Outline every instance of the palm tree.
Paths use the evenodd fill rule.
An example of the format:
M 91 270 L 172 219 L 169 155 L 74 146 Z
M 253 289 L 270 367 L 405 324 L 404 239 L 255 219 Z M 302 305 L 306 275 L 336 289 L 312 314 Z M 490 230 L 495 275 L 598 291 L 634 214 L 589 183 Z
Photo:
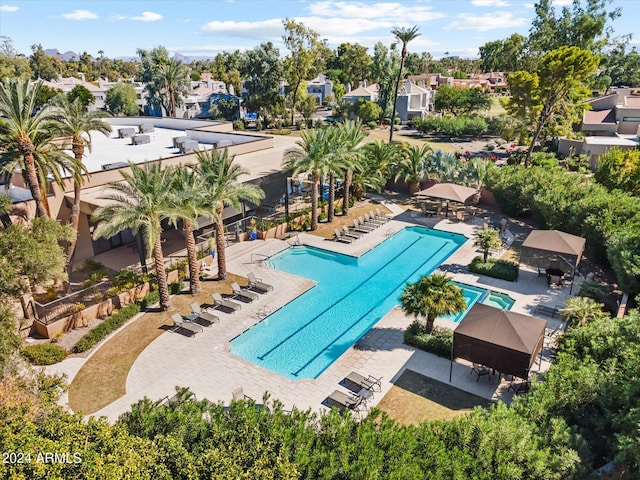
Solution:
M 455 314 L 464 311 L 467 306 L 463 295 L 461 289 L 454 285 L 446 275 L 436 274 L 421 277 L 416 283 L 407 285 L 400 298 L 401 306 L 404 313 L 418 318 L 421 316 L 426 318 L 426 322 L 425 329 L 426 333 L 431 333 L 435 319 L 439 316 Z
M 37 98 L 42 87 L 42 81 L 37 82 L 33 85 L 26 79 L 6 79 L 0 86 L 0 119 L 0 143 L 3 147 L 1 156 L 3 163 L 9 163 L 18 162 L 22 168 L 23 177 L 30 191 L 36 205 L 36 215 L 41 216 L 48 216 L 43 200 L 34 154 L 36 142 L 42 146 L 49 145 L 54 137 L 54 131 L 52 127 L 54 123 L 54 111 L 51 106 L 46 105 L 37 111 Z
M 124 182 L 110 184 L 109 188 L 104 192 L 101 198 L 109 201 L 108 205 L 98 208 L 92 217 L 92 221 L 99 222 L 94 232 L 94 238 L 109 238 L 127 229 L 131 229 L 134 234 L 141 232 L 144 237 L 145 243 L 149 249 L 147 255 L 153 254 L 160 298 L 160 305 L 162 310 L 168 310 L 171 305 L 164 263 L 164 257 L 161 240 L 162 227 L 160 222 L 168 217 L 167 193 L 171 191 L 172 179 L 170 170 L 161 168 L 158 164 L 147 164 L 142 168 L 130 162 L 130 173 L 121 172 Z
M 194 294 L 200 292 L 199 269 L 195 238 L 193 233 L 198 217 L 205 216 L 213 217 L 211 210 L 206 208 L 206 187 L 194 170 L 180 166 L 170 169 L 173 183 L 168 196 L 169 206 L 168 218 L 175 227 L 178 221 L 182 221 L 182 228 L 185 234 L 185 242 L 187 251 L 189 274 L 190 292 Z
M 502 243 L 499 235 L 499 231 L 495 229 L 491 228 L 488 228 L 480 230 L 476 233 L 476 238 L 474 242 L 474 247 L 480 248 L 483 252 L 483 262 L 487 263 L 488 258 L 490 250 L 500 248 Z
M 407 145 L 402 148 L 402 153 L 397 158 L 395 164 L 391 167 L 395 172 L 394 181 L 403 180 L 408 184 L 409 194 L 411 195 L 418 191 L 420 186 L 420 182 L 426 179 L 431 168 L 431 162 L 433 154 L 431 147 L 427 144 L 421 145 Z
M 163 103 L 169 116 L 176 117 L 176 108 L 181 99 L 181 94 L 185 92 L 189 79 L 186 68 L 177 59 L 172 59 L 167 63 L 161 66 L 155 77 L 155 82 L 160 93 L 161 97 L 165 99 Z
M 87 112 L 78 98 L 71 102 L 66 101 L 65 97 L 59 97 L 56 102 L 58 119 L 61 125 L 62 134 L 71 137 L 71 149 L 75 159 L 71 166 L 70 172 L 74 180 L 74 200 L 71 211 L 70 221 L 76 234 L 67 247 L 67 267 L 71 267 L 77 241 L 79 226 L 81 185 L 86 177 L 82 176 L 89 173 L 83 163 L 85 149 L 91 152 L 92 143 L 91 132 L 95 131 L 108 136 L 112 130 L 112 126 L 100 119 L 110 116 L 106 112 L 99 110 Z
M 344 216 L 348 214 L 350 195 L 353 173 L 358 167 L 363 158 L 363 152 L 359 147 L 368 134 L 363 130 L 361 122 L 346 121 L 338 126 L 339 135 L 341 139 L 341 147 L 338 154 L 343 164 L 344 175 L 343 194 L 343 201 L 342 212 Z
M 348 154 L 342 155 L 341 152 L 346 151 L 345 145 L 347 141 L 343 136 L 341 131 L 337 126 L 332 126 L 327 128 L 327 142 L 330 142 L 328 147 L 332 154 L 325 156 L 325 174 L 328 175 L 329 193 L 328 191 L 327 220 L 330 224 L 333 221 L 335 208 L 335 181 L 336 175 L 340 175 L 343 171 L 348 170 L 348 164 L 349 158 Z
M 283 170 L 291 172 L 293 176 L 303 173 L 307 174 L 312 178 L 311 207 L 311 229 L 316 231 L 318 224 L 318 189 L 320 182 L 322 176 L 326 170 L 327 158 L 332 155 L 331 148 L 330 133 L 329 129 L 309 129 L 301 132 L 300 139 L 296 142 L 297 146 L 289 149 L 284 153 Z
M 218 276 L 221 280 L 226 278 L 226 261 L 224 239 L 224 226 L 222 214 L 225 207 L 230 205 L 240 210 L 240 202 L 245 200 L 254 203 L 259 203 L 265 196 L 264 191 L 256 185 L 248 183 L 240 183 L 238 178 L 250 172 L 234 163 L 235 156 L 229 157 L 226 147 L 222 152 L 216 149 L 205 151 L 198 151 L 196 157 L 199 163 L 193 167 L 205 186 L 205 196 L 203 206 L 208 209 L 216 224 L 216 240 L 218 271 Z
M 449 152 L 444 152 L 441 150 L 436 150 L 433 154 L 430 164 L 430 173 L 432 178 L 438 182 L 454 182 L 457 180 L 459 163 L 454 154 Z
M 603 311 L 602 309 L 604 305 L 589 297 L 572 297 L 566 301 L 565 306 L 558 311 L 562 317 L 567 323 L 573 327 L 582 327 L 594 320 L 609 317 L 609 314 Z
M 389 140 L 390 144 L 393 139 L 393 134 L 397 104 L 397 94 L 402 76 L 402 72 L 405 59 L 407 55 L 407 44 L 419 35 L 417 25 L 410 28 L 402 28 L 396 27 L 392 29 L 391 33 L 395 36 L 398 41 L 402 42 L 401 60 L 394 91 L 393 110 L 391 121 Z

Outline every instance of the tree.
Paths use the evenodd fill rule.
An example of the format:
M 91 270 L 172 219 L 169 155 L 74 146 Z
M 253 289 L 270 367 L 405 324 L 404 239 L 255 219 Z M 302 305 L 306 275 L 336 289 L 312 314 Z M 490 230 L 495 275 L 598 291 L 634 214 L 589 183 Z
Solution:
M 404 61 L 407 55 L 407 44 L 419 35 L 417 25 L 410 28 L 396 27 L 392 29 L 391 33 L 395 36 L 398 41 L 402 42 L 401 58 L 400 65 L 394 90 L 393 102 L 393 106 L 389 139 L 389 143 L 391 143 L 393 139 L 394 124 L 397 105 L 397 94 L 402 76 Z
M 153 76 L 153 88 L 149 90 L 151 95 L 155 95 L 159 97 L 161 103 L 168 115 L 175 118 L 177 114 L 176 109 L 182 102 L 182 96 L 188 92 L 189 81 L 189 75 L 188 68 L 183 65 L 179 60 L 171 59 L 166 63 L 159 65 Z
M 401 147 L 401 154 L 396 157 L 396 161 L 391 168 L 394 173 L 394 181 L 402 180 L 408 184 L 409 195 L 411 195 L 418 191 L 422 181 L 426 179 L 431 168 L 431 162 L 433 154 L 432 148 L 428 144 L 418 145 L 410 145 L 408 144 Z
M 222 152 L 216 149 L 198 152 L 196 156 L 198 163 L 194 168 L 203 183 L 207 186 L 204 201 L 202 206 L 208 209 L 216 224 L 216 240 L 218 271 L 218 278 L 223 279 L 227 277 L 226 264 L 223 211 L 226 206 L 231 206 L 240 210 L 240 201 L 247 201 L 258 204 L 265 196 L 264 191 L 256 185 L 249 183 L 240 183 L 239 178 L 250 173 L 238 164 L 234 164 L 235 156 L 229 157 L 226 147 Z
M 283 169 L 295 176 L 303 173 L 308 175 L 312 181 L 311 204 L 311 229 L 316 231 L 318 224 L 318 191 L 322 175 L 326 172 L 327 160 L 329 156 L 335 154 L 332 150 L 332 142 L 331 135 L 334 133 L 329 129 L 309 129 L 301 132 L 300 139 L 296 143 L 297 146 L 286 150 L 283 156 Z
M 67 95 L 66 99 L 70 103 L 74 102 L 78 98 L 82 106 L 85 110 L 89 105 L 95 102 L 95 98 L 87 88 L 81 85 L 76 85 Z
M 36 205 L 36 215 L 41 216 L 48 216 L 42 195 L 35 155 L 37 143 L 44 149 L 50 145 L 54 136 L 54 111 L 49 105 L 36 111 L 35 104 L 42 82 L 37 82 L 31 86 L 30 81 L 23 79 L 7 79 L 0 86 L 0 116 L 5 117 L 0 120 L 0 142 L 3 146 L 0 158 L 5 169 L 8 162 L 12 165 L 19 163 L 22 167 L 22 174 Z
M 44 80 L 49 81 L 57 77 L 62 71 L 60 67 L 60 62 L 58 62 L 52 57 L 44 53 L 43 45 L 37 44 L 31 45 L 32 54 L 29 58 L 30 67 L 33 73 L 33 78 L 37 80 Z
M 426 321 L 425 329 L 426 333 L 431 333 L 436 317 L 446 315 L 456 314 L 465 310 L 467 306 L 461 289 L 452 283 L 446 275 L 434 274 L 422 277 L 416 282 L 406 286 L 400 298 L 401 307 L 404 313 L 418 318 L 425 317 Z
M 394 42 L 390 48 L 385 47 L 381 42 L 377 42 L 374 46 L 374 53 L 369 74 L 371 82 L 377 83 L 379 88 L 379 94 L 378 103 L 382 109 L 385 116 L 390 116 L 393 102 L 397 92 L 395 83 L 395 79 L 399 66 L 399 55 Z
M 172 185 L 169 195 L 168 219 L 177 227 L 178 221 L 182 221 L 182 228 L 184 232 L 188 261 L 190 292 L 194 294 L 200 292 L 199 269 L 194 233 L 194 228 L 198 223 L 198 218 L 204 216 L 213 217 L 211 210 L 206 207 L 206 198 L 208 186 L 203 183 L 202 178 L 193 170 L 179 166 L 171 169 Z
M 496 249 L 500 248 L 502 243 L 499 235 L 499 231 L 495 229 L 491 228 L 484 228 L 486 229 L 479 230 L 476 234 L 476 238 L 474 242 L 474 247 L 481 249 L 483 253 L 483 261 L 486 265 L 489 255 L 490 251 Z
M 124 182 L 110 184 L 108 189 L 102 194 L 101 198 L 109 201 L 108 205 L 100 207 L 93 213 L 92 220 L 98 224 L 94 232 L 94 238 L 109 238 L 125 230 L 130 229 L 134 235 L 141 233 L 144 239 L 144 243 L 147 247 L 147 256 L 153 255 L 160 299 L 160 306 L 162 310 L 168 310 L 171 305 L 164 262 L 164 257 L 161 240 L 162 227 L 161 222 L 168 217 L 168 204 L 167 193 L 171 191 L 172 179 L 169 169 L 162 170 L 159 164 L 146 164 L 142 167 L 130 162 L 130 172 L 121 171 Z
M 328 60 L 327 65 L 328 69 L 333 69 L 333 75 L 329 75 L 332 81 L 337 81 L 343 84 L 349 83 L 352 85 L 358 85 L 358 83 L 368 78 L 372 59 L 367 53 L 368 48 L 358 44 L 342 43 L 336 48 L 334 56 Z
M 326 49 L 326 42 L 320 40 L 317 32 L 292 19 L 286 18 L 283 22 L 285 33 L 282 37 L 286 48 L 289 50 L 289 54 L 285 62 L 285 66 L 291 87 L 292 102 L 291 123 L 294 124 L 294 113 L 297 108 L 297 100 L 299 93 L 300 86 L 304 82 L 318 73 L 324 68 L 323 53 Z
M 380 140 L 367 143 L 362 147 L 364 151 L 358 163 L 354 172 L 354 193 L 356 198 L 360 199 L 365 189 L 370 188 L 379 192 L 386 183 L 389 171 L 402 154 L 402 150 L 398 143 L 389 143 Z
M 462 88 L 445 85 L 441 85 L 436 91 L 434 106 L 436 110 L 445 112 L 448 111 L 452 116 L 465 115 L 478 110 L 488 110 L 491 106 L 491 98 L 479 88 Z
M 595 175 L 596 181 L 611 190 L 618 189 L 625 191 L 636 196 L 640 196 L 640 150 L 622 150 L 618 148 L 612 148 L 598 157 Z
M 601 70 L 596 86 L 599 87 L 607 93 L 612 86 L 630 85 L 631 86 L 640 85 L 640 54 L 634 46 L 628 53 L 626 50 L 628 39 L 624 39 L 603 56 L 599 70 Z
M 627 293 L 632 297 L 640 293 L 640 231 L 638 222 L 631 222 L 611 235 L 607 242 L 607 256 L 615 273 L 621 290 Z
M 356 115 L 362 122 L 366 123 L 370 121 L 377 121 L 381 118 L 383 113 L 382 108 L 372 101 L 366 100 L 359 98 L 356 102 L 354 110 Z
M 241 73 L 245 79 L 244 85 L 248 92 L 248 96 L 244 102 L 247 109 L 262 115 L 266 119 L 267 108 L 281 100 L 280 89 L 280 85 L 283 75 L 283 64 L 280 58 L 279 50 L 272 45 L 271 41 L 246 52 L 245 59 L 240 70 Z
M 347 121 L 336 126 L 339 139 L 339 149 L 336 154 L 339 157 L 344 174 L 342 215 L 348 214 L 350 199 L 350 194 L 353 172 L 359 169 L 359 165 L 363 157 L 364 151 L 360 148 L 362 142 L 368 134 L 363 131 L 362 124 L 359 122 Z
M 516 33 L 506 39 L 489 42 L 479 48 L 481 67 L 482 72 L 511 72 L 522 69 L 521 61 L 524 53 L 526 38 Z
M 224 118 L 229 121 L 239 118 L 239 100 L 235 98 L 219 98 L 215 104 Z
M 70 222 L 73 227 L 75 234 L 74 238 L 69 244 L 66 251 L 68 268 L 72 267 L 79 228 L 81 186 L 85 177 L 89 173 L 83 162 L 85 150 L 91 151 L 92 141 L 91 135 L 93 131 L 108 136 L 112 130 L 111 125 L 101 120 L 109 115 L 105 112 L 99 110 L 88 113 L 79 97 L 71 103 L 66 97 L 60 97 L 56 104 L 58 108 L 57 118 L 60 123 L 62 135 L 71 136 L 71 150 L 74 156 L 75 162 L 71 162 L 71 173 L 74 180 L 74 199 L 71 211 Z
M 117 116 L 121 115 L 130 116 L 137 115 L 140 110 L 136 102 L 137 98 L 137 94 L 134 86 L 129 83 L 120 82 L 106 92 L 106 103 L 110 113 Z
M 604 305 L 589 297 L 571 297 L 566 301 L 564 307 L 558 311 L 563 318 L 571 327 L 582 327 L 594 320 L 604 318 L 609 318 L 610 316 L 602 310 Z
M 545 126 L 552 118 L 558 121 L 558 117 L 573 105 L 585 98 L 588 93 L 583 87 L 583 82 L 593 74 L 598 64 L 598 57 L 591 55 L 588 51 L 573 47 L 562 47 L 544 55 L 536 72 L 518 71 L 508 76 L 511 98 L 505 103 L 505 107 L 510 114 L 532 124 L 533 133 L 525 160 L 525 167 L 530 164 L 531 154 L 538 141 Z

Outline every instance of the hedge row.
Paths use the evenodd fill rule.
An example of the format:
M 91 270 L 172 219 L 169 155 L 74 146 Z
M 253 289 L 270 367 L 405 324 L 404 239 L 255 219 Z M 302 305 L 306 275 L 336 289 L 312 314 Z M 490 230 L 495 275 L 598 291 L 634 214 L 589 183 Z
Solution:
M 488 259 L 487 263 L 484 263 L 482 256 L 476 256 L 468 267 L 471 272 L 509 281 L 516 281 L 518 277 L 518 272 L 519 268 L 516 263 L 498 259 Z
M 120 311 L 113 315 L 107 318 L 101 323 L 81 338 L 76 344 L 73 349 L 74 353 L 80 353 L 88 350 L 94 346 L 111 333 L 119 328 L 128 320 L 141 311 L 139 304 L 130 304 L 120 309 Z
M 21 351 L 22 354 L 31 364 L 40 366 L 51 365 L 62 361 L 69 353 L 67 350 L 57 345 L 50 343 L 44 343 L 42 344 L 37 344 L 24 347 Z
M 405 330 L 404 339 L 405 344 L 409 345 L 445 358 L 450 358 L 453 341 L 453 330 L 437 327 L 433 327 L 431 334 L 425 333 L 424 325 L 415 321 Z

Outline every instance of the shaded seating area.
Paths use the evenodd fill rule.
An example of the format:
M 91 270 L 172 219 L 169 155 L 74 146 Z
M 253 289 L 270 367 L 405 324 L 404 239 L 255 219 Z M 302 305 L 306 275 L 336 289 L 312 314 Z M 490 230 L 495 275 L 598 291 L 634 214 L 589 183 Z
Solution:
M 250 272 L 247 276 L 249 283 L 248 288 L 257 290 L 264 293 L 268 292 L 273 290 L 273 286 L 269 284 L 263 282 L 261 278 L 256 278 L 254 273 Z
M 560 286 L 564 283 L 565 279 L 571 283 L 570 293 L 571 293 L 575 276 L 585 248 L 586 242 L 585 238 L 556 230 L 532 230 L 523 243 L 519 263 L 536 266 L 538 270 L 538 279 L 544 271 L 549 286 L 555 285 Z
M 478 194 L 478 190 L 473 188 L 451 183 L 438 183 L 434 185 L 418 192 L 413 195 L 419 199 L 429 198 L 442 201 L 441 206 L 433 210 L 433 208 L 421 203 L 423 214 L 428 215 L 439 215 L 444 209 L 444 216 L 448 216 L 450 210 L 449 205 L 451 201 L 460 204 L 467 204 Z
M 193 336 L 198 333 L 203 331 L 202 325 L 192 323 L 184 320 L 182 316 L 178 313 L 174 313 L 171 317 L 173 323 L 171 331 L 179 331 L 189 336 Z
M 491 376 L 490 378 L 491 370 L 487 367 L 474 362 L 472 365 L 472 369 L 470 373 L 470 374 L 474 374 L 474 372 L 477 376 L 476 382 L 478 382 L 481 376 L 487 376 L 489 381 L 491 381 Z
M 215 292 L 211 294 L 214 302 L 214 308 L 231 311 L 232 314 L 237 310 L 241 309 L 241 305 L 235 302 L 225 299 L 218 293 Z
M 452 369 L 454 359 L 461 358 L 483 367 L 526 380 L 544 344 L 546 325 L 546 320 L 535 317 L 476 303 L 458 325 L 454 331 L 451 365 Z
M 192 313 L 186 316 L 187 320 L 193 323 L 197 323 L 204 326 L 210 326 L 215 323 L 219 323 L 219 318 L 212 314 L 202 310 L 200 306 L 197 302 L 192 302 L 190 306 Z

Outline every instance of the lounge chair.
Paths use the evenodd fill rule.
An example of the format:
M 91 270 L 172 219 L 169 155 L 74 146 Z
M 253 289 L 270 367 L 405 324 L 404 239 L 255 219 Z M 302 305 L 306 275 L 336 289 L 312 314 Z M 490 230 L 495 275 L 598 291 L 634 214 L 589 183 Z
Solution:
M 378 207 L 376 207 L 375 212 L 375 217 L 384 221 L 387 222 L 391 220 L 391 218 L 381 213 L 380 208 Z
M 235 298 L 243 298 L 250 302 L 258 299 L 259 295 L 245 288 L 240 287 L 237 282 L 232 282 L 231 287 Z
M 253 400 L 253 398 L 244 394 L 242 385 L 241 387 L 236 388 L 232 393 L 233 399 L 238 400 Z
M 214 308 L 226 309 L 232 311 L 232 313 L 237 310 L 241 309 L 241 305 L 235 302 L 223 299 L 220 293 L 215 292 L 211 294 L 214 301 Z
M 262 282 L 262 279 L 256 278 L 254 274 L 250 272 L 247 276 L 249 283 L 248 288 L 254 289 L 265 293 L 269 291 L 273 290 L 273 286 L 269 284 Z
M 354 371 L 353 371 L 344 379 L 357 387 L 359 392 L 362 388 L 372 391 L 381 391 L 381 383 L 382 377 L 378 378 L 374 377 L 370 375 L 366 377 Z
M 366 233 L 368 233 L 373 230 L 373 228 L 362 225 L 355 219 L 353 219 L 353 230 L 357 232 Z
M 363 216 L 359 216 L 358 219 L 360 224 L 371 228 L 374 229 L 380 226 L 380 224 L 372 222 L 363 218 Z M 365 214 L 367 217 L 368 219 L 368 214 Z
M 342 233 L 336 228 L 334 228 L 334 232 L 335 236 L 334 240 L 346 243 L 351 243 L 355 240 L 352 238 L 347 236 Z
M 473 363 L 472 372 L 471 370 L 470 374 L 475 373 L 477 374 L 477 377 L 476 382 L 478 382 L 480 377 L 486 375 L 488 376 L 489 381 L 491 381 L 490 373 L 491 373 L 490 369 L 486 366 L 475 363 Z
M 204 331 L 201 325 L 183 321 L 183 316 L 178 313 L 174 313 L 171 317 L 173 324 L 172 331 L 180 330 L 184 333 L 189 333 L 191 337 L 197 333 Z
M 214 323 L 219 323 L 219 318 L 212 314 L 202 310 L 200 306 L 196 301 L 190 304 L 192 312 L 191 314 L 185 317 L 190 322 L 199 324 L 205 326 L 210 326 Z
M 364 218 L 365 216 L 365 222 L 369 222 L 373 225 L 382 225 L 387 222 L 380 219 L 375 218 L 375 217 L 372 212 L 368 213 L 365 213 Z
M 350 231 L 348 227 L 344 224 L 342 227 L 342 232 L 344 236 L 346 236 L 350 237 L 354 239 L 358 239 L 362 237 L 363 234 L 358 232 L 352 231 Z
M 332 394 L 327 397 L 327 403 L 329 407 L 338 407 L 341 411 L 348 410 L 359 412 L 364 407 L 363 403 L 365 399 L 363 396 L 345 393 L 339 390 L 335 390 Z

